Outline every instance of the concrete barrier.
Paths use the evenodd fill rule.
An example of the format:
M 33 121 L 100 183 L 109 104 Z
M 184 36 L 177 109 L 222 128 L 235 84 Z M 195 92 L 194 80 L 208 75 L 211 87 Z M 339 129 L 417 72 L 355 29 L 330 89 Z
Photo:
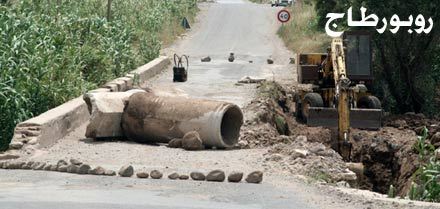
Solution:
M 20 149 L 24 146 L 29 145 L 34 145 L 40 147 L 49 147 L 75 129 L 86 122 L 90 119 L 90 114 L 87 105 L 84 101 L 82 96 L 80 96 L 48 111 L 38 116 L 18 124 L 15 129 L 14 136 L 12 140 L 11 139 L 10 149 Z M 132 71 L 124 77 L 121 77 L 109 82 L 101 88 L 90 91 L 93 92 L 125 91 L 133 88 L 135 75 L 139 75 L 139 83 L 142 84 L 148 80 L 161 72 L 170 64 L 170 60 L 166 56 L 162 56 Z M 7 153 L 2 154 L 6 155 Z

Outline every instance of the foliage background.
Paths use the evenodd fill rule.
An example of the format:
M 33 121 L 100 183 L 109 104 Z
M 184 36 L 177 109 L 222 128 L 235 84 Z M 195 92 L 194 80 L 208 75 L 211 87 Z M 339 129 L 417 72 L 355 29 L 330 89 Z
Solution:
M 72 1 L 66 0 L 49 1 L 43 0 L 28 0 L 24 1 L 0 0 L 0 150 L 6 149 L 12 136 L 15 125 L 20 122 L 37 115 L 80 95 L 88 90 L 95 88 L 116 77 L 123 75 L 127 72 L 157 57 L 161 48 L 163 41 L 166 43 L 183 31 L 179 25 L 183 17 L 193 18 L 197 10 L 196 0 L 113 0 L 112 7 L 111 20 L 107 22 L 107 0 Z

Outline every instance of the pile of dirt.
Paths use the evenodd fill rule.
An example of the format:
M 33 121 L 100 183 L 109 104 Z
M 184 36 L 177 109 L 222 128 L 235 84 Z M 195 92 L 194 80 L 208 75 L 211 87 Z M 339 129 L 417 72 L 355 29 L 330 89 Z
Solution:
M 289 104 L 289 97 L 287 88 L 272 82 L 265 82 L 259 88 L 260 92 L 260 96 L 254 100 L 243 109 L 246 120 L 241 130 L 239 145 L 241 149 L 254 148 L 267 148 L 268 152 L 264 154 L 266 162 L 264 164 L 267 170 L 272 170 L 276 169 L 289 172 L 295 175 L 306 175 L 316 179 L 328 182 L 348 181 L 353 182 L 356 180 L 356 175 L 348 169 L 340 155 L 331 148 L 331 130 L 319 127 L 309 127 L 296 121 Z
M 336 131 L 320 127 L 308 127 L 295 119 L 289 93 L 296 87 L 287 87 L 271 82 L 266 82 L 260 85 L 260 95 L 243 109 L 246 120 L 241 132 L 239 144 L 242 149 L 249 148 L 267 148 L 268 150 L 265 156 L 265 166 L 269 169 L 279 169 L 294 174 L 305 175 L 328 182 L 349 181 L 353 180 L 353 172 L 348 170 L 346 164 L 338 153 L 332 149 L 332 143 L 335 139 Z M 440 124 L 438 119 L 428 118 L 421 114 L 408 113 L 403 115 L 395 115 L 386 117 L 383 123 L 384 127 L 377 131 L 353 129 L 351 131 L 351 141 L 352 145 L 351 162 L 362 163 L 364 167 L 364 172 L 358 176 L 357 180 L 354 184 L 360 188 L 382 193 L 387 193 L 391 184 L 395 187 L 398 195 L 405 196 L 409 190 L 415 172 L 420 166 L 418 155 L 413 147 L 425 126 L 429 131 L 429 140 L 436 148 L 440 147 Z

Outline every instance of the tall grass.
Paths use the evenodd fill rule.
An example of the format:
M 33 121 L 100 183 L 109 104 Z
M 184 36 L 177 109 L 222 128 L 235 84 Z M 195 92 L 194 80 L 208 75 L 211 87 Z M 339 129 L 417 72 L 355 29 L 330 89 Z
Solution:
M 170 40 L 184 29 L 176 28 L 184 16 L 193 17 L 197 9 L 196 0 L 165 1 L 161 0 L 135 0 L 113 1 L 112 6 L 112 17 L 110 22 L 106 20 L 107 0 L 69 1 L 65 0 L 53 1 L 41 0 L 11 1 L 1 0 L 0 6 L 0 150 L 6 149 L 12 136 L 14 127 L 18 123 L 43 112 L 102 84 L 111 79 L 122 75 L 138 66 L 151 60 L 158 56 L 163 40 Z
M 283 40 L 288 48 L 293 51 L 297 53 L 307 53 L 314 52 L 318 53 L 320 52 L 325 53 L 327 48 L 330 43 L 330 39 L 318 26 L 317 18 L 317 14 L 314 8 L 312 1 L 306 1 L 303 3 L 297 3 L 288 9 L 291 11 L 292 17 L 290 21 L 279 28 L 278 34 Z

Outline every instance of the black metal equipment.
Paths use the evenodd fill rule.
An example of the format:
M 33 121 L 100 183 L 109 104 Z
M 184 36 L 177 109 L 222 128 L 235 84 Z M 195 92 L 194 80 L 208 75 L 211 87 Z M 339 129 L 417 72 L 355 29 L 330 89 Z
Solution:
M 176 54 L 174 54 L 174 64 L 175 66 L 173 68 L 173 82 L 186 82 L 187 80 L 187 76 L 188 72 L 187 71 L 189 66 L 188 63 L 188 57 L 185 55 L 179 56 Z M 186 67 L 185 69 L 184 64 L 186 61 Z

